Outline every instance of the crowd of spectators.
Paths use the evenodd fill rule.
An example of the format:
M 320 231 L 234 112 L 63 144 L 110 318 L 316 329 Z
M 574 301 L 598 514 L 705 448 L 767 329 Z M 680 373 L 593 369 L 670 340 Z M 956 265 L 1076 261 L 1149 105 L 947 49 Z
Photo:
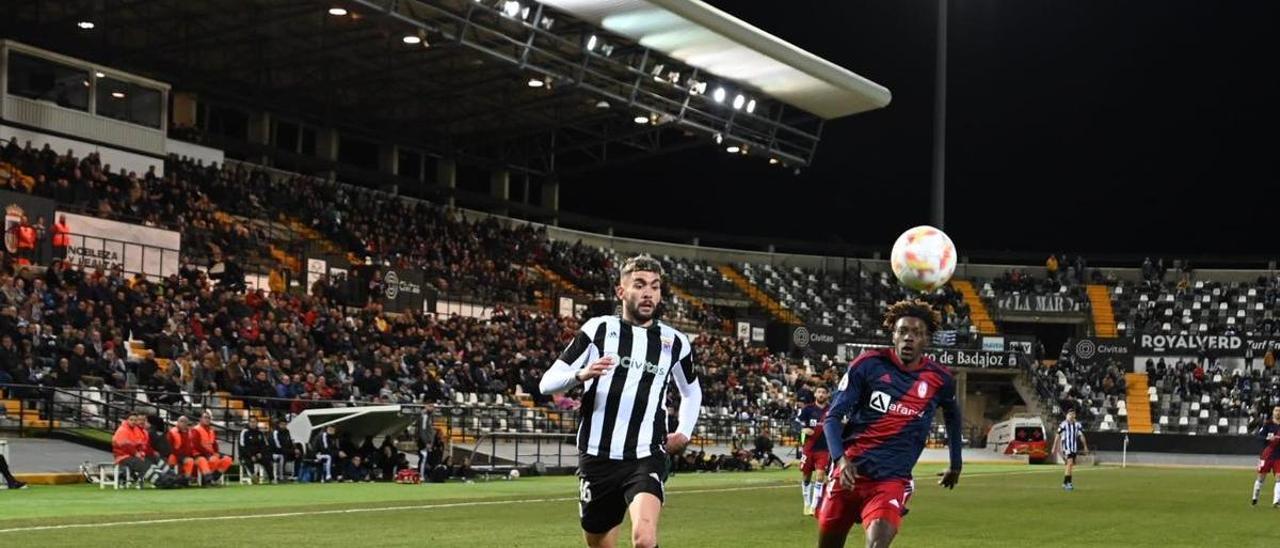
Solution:
M 1075 362 L 1064 348 L 1062 356 L 1056 361 L 1037 366 L 1032 369 L 1033 383 L 1042 400 L 1050 405 L 1056 415 L 1063 416 L 1067 410 L 1075 409 L 1081 422 L 1090 423 L 1101 419 L 1098 411 L 1118 407 L 1118 402 L 1126 398 L 1126 384 L 1123 367 L 1113 364 L 1083 364 Z
M 1217 417 L 1234 418 L 1247 418 L 1258 423 L 1270 414 L 1272 408 L 1280 404 L 1280 371 L 1275 366 L 1276 357 L 1273 351 L 1268 351 L 1264 356 L 1260 367 L 1226 370 L 1218 360 L 1198 359 L 1181 359 L 1168 363 L 1162 358 L 1157 360 L 1147 359 L 1146 367 L 1151 383 L 1165 393 L 1178 396 L 1181 400 L 1198 401 L 1206 395 L 1210 398 L 1207 406 Z

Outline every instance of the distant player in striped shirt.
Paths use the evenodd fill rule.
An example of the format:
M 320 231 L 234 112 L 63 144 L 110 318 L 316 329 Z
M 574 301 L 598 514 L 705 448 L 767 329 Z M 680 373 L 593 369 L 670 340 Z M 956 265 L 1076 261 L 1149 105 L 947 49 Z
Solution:
M 1275 406 L 1272 411 L 1272 416 L 1270 420 L 1266 421 L 1256 434 L 1265 443 L 1259 458 L 1259 462 L 1257 470 L 1258 475 L 1253 488 L 1251 505 L 1256 505 L 1267 475 L 1273 473 L 1276 477 L 1276 482 L 1274 487 L 1273 506 L 1280 509 L 1280 406 Z
M 1088 446 L 1083 431 L 1083 427 L 1076 419 L 1076 411 L 1072 409 L 1067 411 L 1066 419 L 1061 422 L 1057 430 L 1058 434 L 1054 441 L 1053 454 L 1060 454 L 1065 464 L 1065 474 L 1063 480 L 1063 489 L 1071 492 L 1074 488 L 1072 477 L 1077 455 L 1088 452 Z

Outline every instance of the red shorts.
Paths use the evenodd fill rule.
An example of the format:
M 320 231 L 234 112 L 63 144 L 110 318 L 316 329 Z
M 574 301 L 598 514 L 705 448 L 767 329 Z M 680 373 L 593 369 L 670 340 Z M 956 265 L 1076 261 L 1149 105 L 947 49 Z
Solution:
M 1267 460 L 1260 458 L 1258 463 L 1257 472 L 1259 474 L 1266 474 L 1271 473 L 1280 476 L 1280 459 L 1275 459 L 1268 462 Z
M 801 472 L 807 476 L 816 470 L 820 470 L 825 473 L 829 472 L 830 464 L 830 453 L 827 451 L 817 451 L 812 453 L 808 452 L 802 453 L 802 457 Z
M 846 534 L 855 523 L 869 524 L 878 519 L 886 519 L 896 530 L 900 526 L 903 513 L 912 491 L 912 481 L 908 479 L 891 479 L 876 481 L 864 478 L 858 478 L 852 491 L 843 488 L 837 478 L 831 478 L 826 485 L 826 494 L 817 515 L 820 532 L 824 534 L 836 532 Z

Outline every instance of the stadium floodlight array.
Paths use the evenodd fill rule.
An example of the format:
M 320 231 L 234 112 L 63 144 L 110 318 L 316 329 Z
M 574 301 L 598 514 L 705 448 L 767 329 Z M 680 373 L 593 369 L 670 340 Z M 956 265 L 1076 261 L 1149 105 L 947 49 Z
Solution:
M 631 126 L 622 135 L 639 138 L 671 128 L 685 135 L 699 135 L 708 140 L 730 140 L 749 155 L 769 159 L 769 163 L 803 167 L 811 162 L 822 133 L 823 119 L 759 92 L 688 65 L 648 47 L 633 42 L 578 21 L 566 13 L 555 12 L 541 4 L 525 0 L 423 1 L 353 0 L 357 4 L 411 27 L 425 44 L 427 35 L 438 43 L 455 43 L 531 73 L 529 87 L 577 88 L 593 95 L 592 101 L 628 107 L 628 111 L 645 113 L 622 117 L 622 123 Z

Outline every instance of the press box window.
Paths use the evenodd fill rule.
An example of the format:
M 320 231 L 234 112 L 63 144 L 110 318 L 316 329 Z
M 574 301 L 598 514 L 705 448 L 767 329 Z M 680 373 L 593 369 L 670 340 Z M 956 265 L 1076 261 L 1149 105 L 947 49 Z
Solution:
M 87 71 L 11 50 L 9 57 L 7 74 L 8 78 L 8 93 L 17 96 L 52 102 L 62 107 L 88 112 L 90 83 L 90 77 Z

